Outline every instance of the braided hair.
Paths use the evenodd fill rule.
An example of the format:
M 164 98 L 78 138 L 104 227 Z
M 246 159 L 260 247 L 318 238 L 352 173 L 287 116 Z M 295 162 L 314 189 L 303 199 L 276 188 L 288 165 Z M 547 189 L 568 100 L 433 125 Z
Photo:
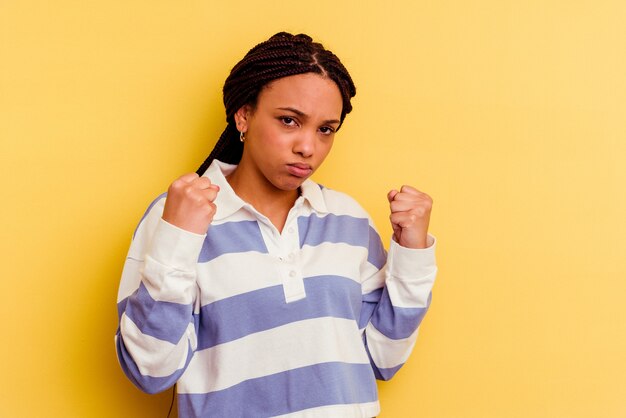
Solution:
M 322 44 L 313 42 L 312 38 L 304 34 L 293 35 L 286 32 L 279 32 L 251 49 L 240 62 L 234 66 L 225 82 L 223 89 L 223 100 L 225 105 L 227 126 L 210 154 L 197 171 L 197 175 L 202 175 L 214 159 L 231 164 L 239 164 L 243 151 L 243 145 L 239 138 L 239 133 L 235 124 L 234 115 L 243 106 L 247 104 L 254 108 L 260 91 L 273 80 L 289 76 L 307 73 L 315 73 L 333 80 L 339 89 L 343 102 L 340 125 L 352 108 L 350 100 L 356 93 L 356 88 L 348 72 L 337 56 L 324 48 Z

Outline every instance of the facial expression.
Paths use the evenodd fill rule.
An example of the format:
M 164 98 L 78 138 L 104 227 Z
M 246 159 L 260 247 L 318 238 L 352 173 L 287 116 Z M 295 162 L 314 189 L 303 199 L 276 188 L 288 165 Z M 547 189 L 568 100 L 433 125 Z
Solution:
M 240 166 L 245 165 L 261 182 L 270 187 L 285 191 L 295 191 L 321 164 L 329 153 L 333 143 L 335 132 L 339 126 L 342 109 L 342 97 L 336 84 L 332 80 L 313 73 L 307 73 L 278 79 L 265 86 L 259 94 L 255 109 L 245 105 L 234 115 L 239 129 L 245 132 L 244 150 Z

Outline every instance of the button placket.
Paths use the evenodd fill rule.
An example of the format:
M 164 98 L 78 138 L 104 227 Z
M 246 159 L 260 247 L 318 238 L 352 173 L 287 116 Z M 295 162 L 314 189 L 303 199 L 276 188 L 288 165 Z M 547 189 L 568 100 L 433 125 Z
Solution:
M 292 220 L 290 224 L 286 225 L 286 233 L 281 238 L 282 250 L 284 251 L 281 257 L 283 270 L 283 288 L 286 302 L 296 301 L 306 297 L 302 272 L 298 258 L 296 256 L 299 249 L 299 239 L 296 226 L 292 224 L 296 221 Z

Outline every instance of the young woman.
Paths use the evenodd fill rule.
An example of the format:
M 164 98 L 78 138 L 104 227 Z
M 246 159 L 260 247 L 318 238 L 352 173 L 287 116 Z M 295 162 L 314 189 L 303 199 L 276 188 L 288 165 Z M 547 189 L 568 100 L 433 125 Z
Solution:
M 351 108 L 350 99 L 356 94 L 353 81 L 337 57 L 307 36 L 279 33 L 251 50 L 233 69 L 223 89 L 228 124 L 216 146 L 198 172 L 182 176 L 149 206 L 135 233 L 123 273 L 118 298 L 120 323 L 116 338 L 118 358 L 126 374 L 140 389 L 153 394 L 177 384 L 179 417 L 373 417 L 380 411 L 375 379 L 390 379 L 408 358 L 416 339 L 418 327 L 428 308 L 435 275 L 434 238 L 427 233 L 432 202 L 427 195 L 408 185 L 388 193 L 393 234 L 388 255 L 366 212 L 349 197 L 308 180 L 330 152 L 335 135 Z

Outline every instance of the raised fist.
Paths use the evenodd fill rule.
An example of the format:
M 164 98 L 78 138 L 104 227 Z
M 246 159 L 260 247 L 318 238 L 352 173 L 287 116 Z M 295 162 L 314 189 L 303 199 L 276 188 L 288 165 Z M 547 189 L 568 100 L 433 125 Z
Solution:
M 219 191 L 219 187 L 211 183 L 210 179 L 206 177 L 200 177 L 195 173 L 190 173 L 182 176 L 173 182 L 169 187 L 162 218 L 169 223 L 182 229 L 198 234 L 204 234 L 206 233 L 216 211 L 216 207 L 214 201 Z
M 390 218 L 394 234 L 394 240 L 402 246 L 409 248 L 427 248 L 427 235 L 430 217 L 433 201 L 428 195 L 410 186 L 404 185 L 399 191 L 395 190 L 391 190 L 387 196 L 390 203 L 391 213 Z

